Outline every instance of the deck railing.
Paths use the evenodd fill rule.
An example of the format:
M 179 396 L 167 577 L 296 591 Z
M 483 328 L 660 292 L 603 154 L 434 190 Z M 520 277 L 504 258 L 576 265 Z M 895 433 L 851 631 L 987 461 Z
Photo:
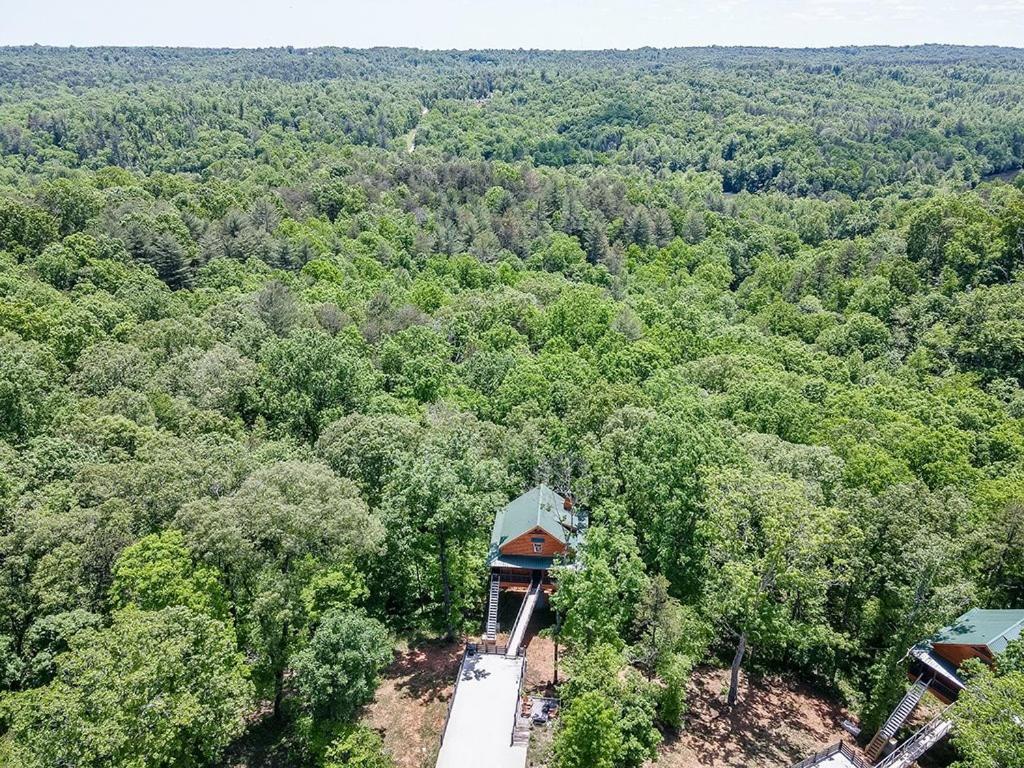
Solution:
M 446 735 L 447 728 L 459 685 L 463 675 L 463 669 L 468 653 L 468 648 L 463 651 L 459 666 L 456 681 L 452 694 L 448 702 L 444 723 L 441 736 L 440 743 L 443 747 L 444 740 Z
M 481 654 L 490 655 L 506 655 L 508 650 L 507 644 L 499 644 L 495 642 L 485 642 L 487 641 L 476 644 L 476 652 Z M 521 647 L 517 651 L 516 656 L 525 656 L 525 649 Z
M 540 589 L 540 583 L 535 581 L 531 585 L 528 591 L 524 595 L 508 637 L 508 642 L 513 643 L 520 628 L 520 622 L 524 619 L 524 615 L 528 604 L 533 596 L 535 601 L 534 592 Z M 525 626 L 521 634 L 525 637 Z M 521 640 L 517 649 L 522 646 Z
M 534 580 L 533 576 L 527 575 L 515 574 L 502 571 L 500 575 L 502 584 L 532 584 Z M 554 583 L 553 579 L 549 576 L 545 575 L 539 581 L 544 584 L 550 584 Z
M 521 583 L 531 583 L 532 579 L 529 575 L 502 573 L 501 578 L 502 582 Z
M 869 764 L 862 758 L 849 746 L 845 742 L 841 741 L 813 755 L 792 766 L 792 768 L 807 768 L 821 763 L 837 754 L 841 754 L 858 768 L 870 768 Z
M 455 685 L 451 696 L 448 702 L 440 740 L 440 744 L 443 745 L 459 685 L 463 676 L 463 670 L 467 657 L 471 655 L 469 645 L 464 650 L 460 661 Z M 506 655 L 507 646 L 494 643 L 481 643 L 475 645 L 474 653 L 478 654 L 501 655 Z M 520 648 L 516 655 L 523 659 L 520 673 L 519 690 L 521 695 L 526 667 L 525 649 Z M 518 714 L 518 698 L 516 714 Z M 513 735 L 515 730 L 513 724 Z
M 517 687 L 517 693 L 516 704 L 513 713 L 512 726 L 510 736 L 510 746 L 514 745 L 517 727 L 520 719 L 520 710 L 524 686 L 526 677 L 527 661 L 524 653 L 523 655 Z

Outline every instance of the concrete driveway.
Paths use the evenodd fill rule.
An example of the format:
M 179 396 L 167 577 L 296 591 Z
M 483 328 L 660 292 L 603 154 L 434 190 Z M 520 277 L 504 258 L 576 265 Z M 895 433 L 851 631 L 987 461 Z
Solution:
M 519 684 L 523 659 L 488 654 L 467 656 L 464 660 L 447 728 L 437 762 L 437 768 L 524 768 L 526 761 L 527 745 L 510 745 L 514 718 L 519 702 Z

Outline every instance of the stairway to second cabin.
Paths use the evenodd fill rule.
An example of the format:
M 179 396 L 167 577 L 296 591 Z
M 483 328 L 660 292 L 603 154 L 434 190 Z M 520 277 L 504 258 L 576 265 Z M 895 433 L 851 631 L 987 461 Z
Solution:
M 929 688 L 919 677 L 871 741 L 865 751 L 866 757 L 873 762 L 879 757 L 885 746 L 909 718 Z
M 943 712 L 908 739 L 875 767 L 878 768 L 907 768 L 945 736 L 952 729 L 952 723 L 947 717 L 947 713 Z

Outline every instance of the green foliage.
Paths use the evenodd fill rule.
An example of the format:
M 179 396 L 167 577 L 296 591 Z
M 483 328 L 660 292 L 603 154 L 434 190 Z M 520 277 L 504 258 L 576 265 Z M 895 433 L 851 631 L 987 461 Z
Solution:
M 384 627 L 378 621 L 355 612 L 331 611 L 322 617 L 308 645 L 292 658 L 291 665 L 295 671 L 295 683 L 302 701 L 318 720 L 347 721 L 365 704 L 373 698 L 380 672 L 392 660 L 392 643 Z
M 569 570 L 562 573 L 559 579 L 559 590 L 553 604 L 567 616 L 561 635 L 566 641 L 587 648 L 596 644 L 620 642 L 620 628 L 623 623 L 622 613 L 625 608 L 619 598 L 616 579 L 609 566 L 603 559 L 588 558 L 584 560 L 585 571 Z
M 564 272 L 571 271 L 583 263 L 586 255 L 576 239 L 563 233 L 555 233 L 546 247 L 531 256 L 529 264 L 538 268 L 553 272 Z
M 192 550 L 199 552 L 225 576 L 236 612 L 241 640 L 254 656 L 256 681 L 263 691 L 273 692 L 275 712 L 279 712 L 283 700 L 284 678 L 289 658 L 299 649 L 312 616 L 330 604 L 332 596 L 314 591 L 337 570 L 377 551 L 383 536 L 379 521 L 370 514 L 351 482 L 337 478 L 326 465 L 295 461 L 278 461 L 257 469 L 230 495 L 210 506 L 197 504 L 183 510 L 178 519 Z
M 1020 52 L 932 46 L 908 49 L 547 52 L 360 50 L 5 49 L 0 57 L 0 675 L 6 710 L 0 752 L 9 764 L 210 765 L 256 713 L 274 712 L 267 729 L 304 762 L 386 765 L 377 736 L 350 721 L 371 692 L 389 636 L 475 631 L 483 613 L 490 526 L 496 508 L 540 480 L 573 494 L 590 519 L 586 547 L 566 559 L 554 600 L 568 679 L 556 758 L 566 765 L 637 766 L 650 757 L 660 731 L 678 728 L 693 665 L 735 659 L 753 673 L 784 673 L 845 694 L 870 728 L 906 687 L 899 663 L 907 648 L 970 606 L 1015 607 L 1024 599 L 1024 293 L 1024 177 L 1005 183 L 1023 164 Z M 961 757 L 982 763 L 1009 730 L 981 698 L 965 707 Z M 977 675 L 993 698 L 1017 691 L 1011 671 Z
M 204 566 L 196 566 L 180 531 L 171 529 L 159 534 L 153 534 L 143 538 L 123 551 L 114 565 L 111 598 L 114 608 L 124 608 L 131 604 L 144 611 L 157 611 L 167 607 L 179 605 L 187 607 L 198 613 L 206 613 L 224 621 L 227 614 L 226 600 L 214 569 Z
M 654 726 L 662 689 L 661 684 L 649 681 L 628 665 L 622 652 L 610 644 L 598 644 L 585 649 L 576 648 L 568 658 L 566 665 L 569 680 L 561 686 L 560 693 L 569 712 L 594 694 L 599 694 L 604 705 L 614 708 L 616 723 L 613 735 L 617 748 L 608 755 L 612 757 L 612 765 L 623 768 L 639 768 L 647 761 L 654 758 L 662 737 Z M 559 754 L 559 744 L 562 737 L 560 733 L 556 741 L 556 754 Z M 568 720 L 560 727 L 569 728 Z M 587 709 L 591 704 L 584 704 L 582 708 Z
M 0 249 L 8 251 L 21 258 L 38 253 L 49 243 L 57 239 L 58 229 L 56 222 L 45 211 L 19 202 L 13 199 L 0 199 Z
M 0 437 L 15 442 L 24 440 L 36 432 L 48 418 L 48 402 L 60 373 L 60 366 L 50 350 L 35 342 L 22 340 L 15 333 L 4 333 L 0 338 Z
M 708 515 L 700 526 L 706 552 L 705 612 L 739 640 L 733 673 L 750 643 L 761 660 L 782 658 L 798 649 L 819 660 L 827 658 L 838 638 L 832 638 L 826 618 L 827 593 L 831 585 L 830 548 L 837 539 L 832 529 L 842 521 L 841 512 L 815 504 L 801 485 L 791 479 L 754 471 L 725 470 L 711 478 Z M 735 685 L 730 692 L 730 704 L 736 695 Z
M 441 609 L 434 612 L 439 626 L 444 628 L 448 637 L 453 637 L 467 607 L 475 604 L 479 589 L 478 575 L 484 553 L 481 538 L 489 523 L 490 511 L 497 508 L 503 497 L 504 472 L 494 457 L 498 450 L 494 434 L 475 419 L 456 413 L 438 412 L 433 415 L 426 434 L 406 461 L 398 468 L 386 490 L 383 504 L 388 522 L 388 553 L 397 555 L 396 560 L 387 563 L 389 587 L 400 589 L 409 606 L 415 605 L 416 595 L 410 593 L 411 574 L 427 573 L 427 581 L 418 576 L 423 603 Z
M 617 765 L 616 758 L 622 749 L 622 738 L 614 708 L 600 692 L 593 691 L 580 696 L 564 710 L 555 741 L 556 764 L 561 768 L 613 768 Z
M 391 414 L 352 414 L 333 423 L 324 430 L 317 443 L 317 450 L 338 474 L 348 477 L 357 483 L 362 493 L 375 505 L 379 503 L 382 489 L 387 486 L 392 476 L 403 464 L 419 437 L 420 428 L 416 422 L 403 416 Z
M 921 207 L 912 217 L 907 236 L 907 253 L 911 260 L 918 263 L 930 280 L 949 289 L 972 285 L 1005 280 L 1010 274 L 1011 264 L 1002 261 L 1007 249 L 1000 236 L 998 220 L 987 211 L 977 199 L 955 197 L 939 199 Z
M 356 726 L 348 733 L 334 741 L 327 749 L 322 764 L 323 768 L 393 768 L 394 763 L 384 749 L 381 737 L 374 731 L 362 726 Z
M 5 703 L 10 725 L 9 739 L 13 764 L 31 766 L 70 764 L 81 766 L 198 766 L 215 762 L 231 740 L 241 732 L 252 695 L 243 660 L 224 624 L 180 606 L 149 614 L 132 609 L 116 614 L 111 628 L 80 631 L 69 640 L 70 651 L 58 658 L 56 676 L 51 683 L 15 696 Z
M 1017 642 L 1009 647 L 994 670 L 973 659 L 963 666 L 970 684 L 960 696 L 953 709 L 954 730 L 952 740 L 962 758 L 956 766 L 976 766 L 980 768 L 995 768 L 1020 764 L 1024 758 L 1024 739 L 1021 734 L 1021 724 L 1024 720 L 1024 666 L 1022 662 L 1021 642 Z
M 76 609 L 71 611 L 44 616 L 33 623 L 26 633 L 24 638 L 26 663 L 23 676 L 32 685 L 38 685 L 51 681 L 56 671 L 56 663 L 59 656 L 69 650 L 70 642 L 75 635 L 82 631 L 100 629 L 102 622 L 102 617 L 81 609 Z M 12 649 L 9 656 L 10 662 L 15 662 L 18 658 Z M 12 684 L 16 678 L 12 676 L 7 684 Z
M 345 336 L 330 337 L 317 332 L 303 330 L 285 339 L 265 344 L 261 358 L 261 383 L 264 391 L 262 409 L 271 424 L 278 425 L 299 437 L 316 438 L 322 426 L 365 402 L 373 381 L 373 372 L 353 340 Z
M 103 210 L 104 202 L 102 195 L 90 185 L 68 179 L 56 179 L 45 184 L 40 193 L 40 200 L 44 207 L 57 219 L 60 236 L 65 236 L 85 229 Z

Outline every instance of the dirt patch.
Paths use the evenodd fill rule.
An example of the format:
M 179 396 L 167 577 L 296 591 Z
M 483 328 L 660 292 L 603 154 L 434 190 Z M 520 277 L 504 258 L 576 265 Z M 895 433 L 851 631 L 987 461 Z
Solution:
M 852 739 L 839 725 L 851 716 L 840 704 L 812 690 L 807 686 L 777 677 L 742 680 L 741 700 L 731 712 L 725 703 L 728 678 L 728 670 L 701 668 L 695 674 L 689 688 L 689 710 L 684 729 L 678 736 L 668 737 L 662 746 L 658 766 L 673 768 L 784 768 L 792 765 L 815 751 L 841 740 L 851 743 Z
M 541 631 L 554 626 L 554 614 L 546 608 L 538 608 L 533 615 L 524 638 L 527 661 L 525 687 L 527 693 L 549 696 L 555 696 L 554 687 L 555 663 L 554 657 L 555 647 L 553 639 L 548 636 L 542 636 Z
M 368 707 L 363 719 L 363 723 L 379 731 L 398 768 L 432 768 L 435 763 L 448 706 L 460 661 L 463 645 L 459 643 L 423 643 L 401 649 L 392 664 L 384 674 L 372 704 Z
M 545 726 L 534 727 L 531 732 L 531 737 L 528 751 L 527 764 L 530 768 L 545 768 L 552 764 L 554 755 L 552 749 L 556 724 L 552 722 Z

